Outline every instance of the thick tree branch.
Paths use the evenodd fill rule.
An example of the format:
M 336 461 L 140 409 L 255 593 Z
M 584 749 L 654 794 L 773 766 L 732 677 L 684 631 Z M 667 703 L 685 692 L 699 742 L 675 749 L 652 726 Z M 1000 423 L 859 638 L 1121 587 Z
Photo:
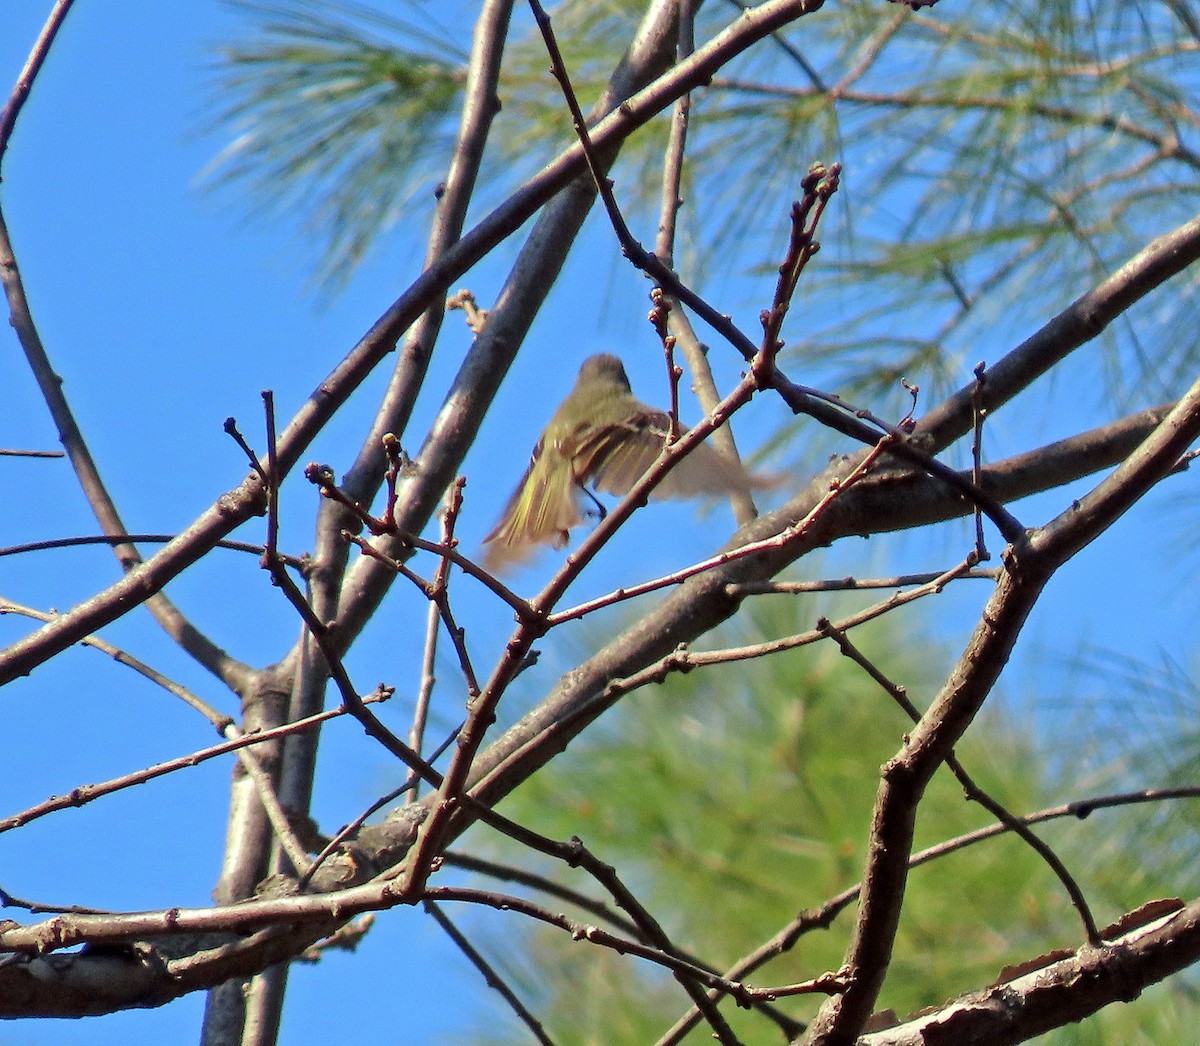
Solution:
M 958 998 L 922 1016 L 889 1029 L 859 1036 L 856 1046 L 929 1046 L 936 1043 L 952 1043 L 956 1046 L 1003 1046 L 1024 1042 L 1044 1032 L 1076 1022 L 1110 1004 L 1132 1001 L 1141 991 L 1200 960 L 1200 899 L 1095 947 L 1083 947 L 1079 951 Z
M 869 1017 L 887 970 L 901 909 L 918 803 L 933 772 L 946 760 L 992 690 L 1041 591 L 1057 569 L 1079 549 L 1097 537 L 1164 476 L 1168 474 L 1200 432 L 1200 385 L 1199 381 L 1132 454 L 1113 473 L 1061 517 L 1006 551 L 1003 573 L 961 657 L 939 693 L 900 751 L 885 765 L 873 815 L 863 893 L 854 934 L 844 962 L 850 983 L 845 993 L 828 1000 L 806 1034 L 805 1043 L 839 1046 L 853 1042 Z
M 993 413 L 1076 349 L 1096 338 L 1111 322 L 1152 291 L 1200 259 L 1200 216 L 1153 240 L 1096 286 L 1046 323 L 1021 344 L 988 366 L 984 406 Z M 929 440 L 935 448 L 943 448 L 971 429 L 973 384 L 960 390 L 920 418 L 914 436 Z
M 479 756 L 474 765 L 474 795 L 493 802 L 564 748 L 569 740 L 613 702 L 605 693 L 606 680 L 620 676 L 629 656 L 637 656 L 627 637 L 614 642 L 566 678 L 556 693 Z M 998 497 L 1021 496 L 1039 489 L 1034 457 L 1041 454 L 1048 473 L 1061 483 L 1120 460 L 1166 412 L 1160 409 L 1021 457 L 985 470 L 984 479 Z M 839 518 L 827 517 L 831 527 L 826 540 L 839 531 L 858 534 L 865 519 L 887 519 L 892 529 L 963 515 L 968 509 L 939 483 L 927 477 L 887 474 L 866 480 L 837 504 Z M 382 825 L 366 827 L 358 834 L 353 861 L 335 859 L 323 865 L 312 886 L 318 890 L 337 889 L 372 866 L 380 868 L 404 858 L 430 799 L 418 806 L 402 808 Z M 231 977 L 230 968 L 252 973 L 287 953 L 288 947 L 299 950 L 328 930 L 319 926 L 283 933 L 276 931 L 241 942 L 232 958 L 225 950 L 214 951 L 206 961 L 192 961 L 188 967 L 188 991 Z M 652 634 L 658 616 L 652 613 L 643 627 Z M 692 615 L 705 604 L 686 600 Z M 728 600 L 716 593 L 717 606 L 728 610 Z M 556 723 L 563 723 L 568 732 L 553 730 Z M 455 824 L 458 831 L 467 823 L 464 818 Z M 774 512 L 755 526 L 777 516 Z M 371 865 L 362 863 L 369 854 Z
M 280 479 L 287 477 L 317 434 L 386 355 L 394 350 L 397 340 L 450 285 L 559 192 L 563 191 L 585 168 L 582 148 L 576 143 L 543 169 L 431 264 L 389 308 L 342 361 L 323 380 L 282 433 L 279 442 Z M 265 495 L 253 474 L 202 514 L 179 538 L 109 588 L 60 615 L 56 621 L 0 652 L 0 685 L 30 672 L 35 666 L 150 597 L 204 555 L 212 545 L 248 519 L 265 511 Z M 819 6 L 818 0 L 768 0 L 617 108 L 591 131 L 598 148 L 613 148 L 685 92 L 707 81 L 720 67 L 767 34 Z M 423 496 L 411 522 L 423 526 L 462 457 L 448 452 L 444 462 L 426 463 L 428 498 Z M 454 394 L 497 380 L 497 361 L 477 358 L 461 373 Z
M 648 612 L 638 623 L 567 675 L 546 699 L 478 756 L 473 766 L 472 787 L 489 802 L 497 800 L 560 751 L 618 698 L 608 690 L 609 681 L 631 676 L 730 617 L 742 603 L 734 587 L 770 578 L 798 558 L 841 537 L 913 528 L 966 515 L 971 508 L 933 478 L 903 471 L 870 476 L 835 502 L 818 527 L 770 552 L 732 562 L 720 569 L 684 582 L 670 597 Z M 1046 488 L 1044 482 L 1060 485 L 1118 463 L 1126 457 L 1169 412 L 1165 407 L 1146 411 L 1069 439 L 985 467 L 981 485 L 999 500 L 1009 502 Z M 789 502 L 740 530 L 727 548 L 787 533 L 795 523 L 806 518 L 834 481 L 850 472 L 850 460 L 836 462 Z

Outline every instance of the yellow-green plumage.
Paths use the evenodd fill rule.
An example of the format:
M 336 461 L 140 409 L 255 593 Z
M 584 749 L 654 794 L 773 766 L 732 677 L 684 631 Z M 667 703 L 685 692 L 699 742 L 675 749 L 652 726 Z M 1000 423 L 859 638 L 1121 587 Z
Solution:
M 531 455 L 530 463 L 494 529 L 485 537 L 484 565 L 491 571 L 501 570 L 526 558 L 541 544 L 562 548 L 571 529 L 585 520 L 578 501 L 589 483 L 598 491 L 624 496 L 660 456 L 669 432 L 669 416 L 640 402 L 634 395 L 621 361 L 609 353 L 585 358 L 572 391 L 553 414 Z M 656 488 L 653 497 L 680 497 L 745 491 L 762 484 L 740 466 L 703 443 L 679 462 Z

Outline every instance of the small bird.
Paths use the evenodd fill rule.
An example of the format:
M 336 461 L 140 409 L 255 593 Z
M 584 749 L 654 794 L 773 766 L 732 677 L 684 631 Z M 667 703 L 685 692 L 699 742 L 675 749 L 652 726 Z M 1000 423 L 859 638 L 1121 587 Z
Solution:
M 642 403 L 634 396 L 622 362 L 612 354 L 597 354 L 584 359 L 572 391 L 554 412 L 533 450 L 528 467 L 496 525 L 485 539 L 484 566 L 493 573 L 523 561 L 541 544 L 564 547 L 570 529 L 585 521 L 580 502 L 583 495 L 592 499 L 603 517 L 604 510 L 585 485 L 619 496 L 626 494 L 662 454 L 671 428 L 668 414 Z M 705 494 L 723 494 L 771 485 L 703 442 L 677 463 L 656 487 L 653 497 L 687 497 Z

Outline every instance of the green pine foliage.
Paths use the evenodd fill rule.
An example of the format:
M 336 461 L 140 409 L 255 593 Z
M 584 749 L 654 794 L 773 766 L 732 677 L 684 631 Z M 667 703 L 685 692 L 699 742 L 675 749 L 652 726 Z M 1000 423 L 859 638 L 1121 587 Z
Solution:
M 837 208 L 822 227 L 822 253 L 802 283 L 784 363 L 807 381 L 896 418 L 909 408 L 901 377 L 922 385 L 922 405 L 963 383 L 977 360 L 995 359 L 1147 241 L 1197 212 L 1200 157 L 1190 146 L 1200 119 L 1199 28 L 1186 3 L 1095 6 L 1070 0 L 991 0 L 923 9 L 853 0 L 830 4 L 744 55 L 694 95 L 676 267 L 702 293 L 733 270 L 769 276 L 786 236 L 786 206 L 810 161 L 838 159 L 846 170 Z M 567 753 L 506 801 L 502 812 L 559 839 L 575 835 L 611 863 L 681 947 L 722 969 L 857 880 L 881 764 L 899 749 L 908 721 L 876 684 L 827 645 L 704 671 L 635 693 Z M 465 68 L 465 39 L 428 21 L 430 5 L 407 5 L 412 17 L 387 19 L 320 0 L 247 4 L 248 39 L 221 52 L 215 86 L 233 140 L 213 169 L 218 180 L 240 184 L 263 210 L 301 214 L 323 250 L 317 276 L 329 286 L 415 218 L 424 229 L 434 179 L 449 157 Z M 1081 924 L 1048 867 L 1019 840 L 1004 835 L 915 868 L 881 1005 L 902 1015 L 987 983 L 1007 964 L 1082 940 Z M 1090 705 L 1070 730 L 1037 731 L 1017 713 L 992 709 L 976 722 L 957 754 L 977 781 L 1016 813 L 1108 790 L 1195 779 L 1196 745 L 1179 721 L 1116 744 Z M 663 971 L 499 914 L 490 955 L 560 1043 L 651 1043 L 687 1008 L 684 993 Z M 1196 858 L 1195 812 L 1180 804 L 1107 811 L 1038 828 L 1081 882 L 1101 924 L 1147 900 L 1183 889 Z M 1132 314 L 1113 326 L 1077 366 L 1080 408 L 1168 398 L 1200 365 L 1200 297 L 1181 286 L 1149 315 Z M 519 4 L 505 54 L 499 113 L 484 166 L 481 200 L 498 199 L 574 139 L 538 34 Z M 551 13 L 583 109 L 592 106 L 646 6 L 639 0 L 564 0 Z M 1188 1043 L 1195 1020 L 1194 979 L 1186 975 L 1045 1039 L 1060 1044 Z M 612 172 L 616 194 L 643 243 L 653 239 L 666 121 L 660 117 L 627 141 Z M 918 626 L 901 636 L 890 623 L 855 639 L 923 707 L 954 653 L 939 657 Z M 747 981 L 775 985 L 837 969 L 854 914 L 850 905 L 827 931 L 813 929 Z M 943 770 L 921 808 L 917 846 L 932 845 L 991 822 Z M 1184 686 L 1132 664 L 1123 676 L 1109 664 L 1096 674 L 1124 680 L 1140 709 L 1149 690 L 1191 711 Z M 808 628 L 796 601 L 777 600 L 727 643 Z M 1022 450 L 1050 423 L 1032 412 L 988 425 L 989 451 L 1016 432 Z M 812 462 L 827 449 L 820 439 L 783 425 L 766 449 Z M 744 1043 L 784 1041 L 774 1023 L 724 1005 Z M 712 0 L 701 7 L 696 36 L 701 45 L 737 14 L 738 0 Z M 526 1042 L 490 1021 L 471 1042 Z M 780 1011 L 804 1021 L 817 1004 L 802 997 L 779 1002 Z M 570 884 L 596 898 L 600 889 L 578 873 Z M 535 953 L 534 967 L 505 957 Z M 535 947 L 511 947 L 514 932 Z
M 453 142 L 453 124 L 461 99 L 465 54 L 453 44 L 447 32 L 352 5 L 315 0 L 298 3 L 251 3 L 235 3 L 256 21 L 252 40 L 220 47 L 216 60 L 217 125 L 227 127 L 232 139 L 204 175 L 216 185 L 233 185 L 246 194 L 252 211 L 275 216 L 303 215 L 305 237 L 322 246 L 316 277 L 332 289 L 347 279 L 383 230 L 391 229 L 419 195 L 431 202 Z
M 779 932 L 799 912 L 814 909 L 855 883 L 865 861 L 863 849 L 881 766 L 899 747 L 909 721 L 885 693 L 829 644 L 779 656 L 705 669 L 636 693 L 589 736 L 505 801 L 503 813 L 558 839 L 578 835 L 601 860 L 611 863 L 678 945 L 723 971 Z M 912 869 L 896 950 L 880 1004 L 902 1016 L 993 981 L 1005 966 L 1057 948 L 1077 948 L 1084 931 L 1063 890 L 1042 860 L 1014 836 L 1004 834 Z M 514 915 L 478 920 L 490 956 L 560 1044 L 654 1042 L 688 1007 L 674 979 L 647 963 L 607 952 L 547 927 L 514 927 Z M 1129 848 L 1142 821 L 1179 816 L 1175 807 L 1096 812 L 1086 821 L 1053 822 L 1038 829 L 1069 865 L 1102 923 L 1168 890 L 1174 869 L 1130 869 Z M 1082 796 L 1050 772 L 1047 748 L 1012 711 L 991 711 L 977 722 L 957 754 L 978 785 L 1020 814 Z M 1156 988 L 1141 1004 L 1115 1008 L 1043 1039 L 1055 1043 L 1186 1042 L 1186 1020 L 1196 1017 L 1187 978 Z M 901 634 L 893 623 L 856 632 L 855 641 L 921 708 L 948 662 L 920 632 Z M 743 979 L 755 985 L 784 984 L 838 968 L 854 914 L 850 904 L 831 925 L 802 934 L 791 949 Z M 945 770 L 933 781 L 918 823 L 917 850 L 992 823 Z M 734 645 L 803 630 L 801 604 L 782 596 L 725 642 Z M 723 1010 L 744 1043 L 784 1042 L 775 1024 L 725 1003 Z M 598 899 L 602 892 L 581 873 L 566 878 L 560 866 L 544 863 L 537 870 Z M 523 1029 L 497 1035 L 493 1014 L 473 1042 L 526 1042 Z M 816 1009 L 812 997 L 779 1001 L 782 1012 L 805 1021 Z M 543 902 L 589 923 L 597 918 L 542 897 Z M 702 1025 L 686 1041 L 711 1041 Z
M 701 292 L 721 286 L 731 271 L 770 273 L 786 238 L 786 203 L 812 159 L 838 159 L 845 169 L 837 213 L 824 229 L 822 258 L 800 288 L 807 321 L 787 353 L 812 381 L 883 413 L 908 407 L 897 379 L 906 375 L 932 401 L 1031 330 L 1029 317 L 1049 315 L 1144 243 L 1197 211 L 1200 157 L 1188 144 L 1200 116 L 1193 60 L 1200 43 L 1187 5 L 1142 3 L 1098 9 L 1074 0 L 993 0 L 921 10 L 854 0 L 825 6 L 736 60 L 694 95 L 676 264 Z M 449 158 L 466 64 L 462 28 L 439 25 L 430 5 L 410 2 L 403 18 L 321 0 L 238 1 L 247 18 L 246 40 L 220 49 L 213 92 L 232 141 L 212 167 L 212 179 L 247 189 L 252 208 L 276 215 L 303 215 L 305 236 L 322 247 L 317 279 L 336 288 L 378 243 L 395 240 L 414 219 L 424 229 L 440 172 Z M 499 112 L 482 172 L 482 201 L 498 199 L 574 139 L 533 20 L 518 4 L 505 54 Z M 1097 397 L 1125 399 L 1134 387 L 1165 398 L 1193 372 L 1200 352 L 1197 295 L 1179 293 L 1147 329 L 1117 325 L 1088 377 Z M 590 108 L 644 11 L 642 0 L 565 0 L 550 10 L 581 104 Z M 627 141 L 612 173 L 618 197 L 643 243 L 654 239 L 666 116 Z M 696 36 L 700 46 L 737 15 L 738 0 L 701 6 Z M 783 428 L 775 441 L 813 460 L 825 450 Z M 1167 337 L 1170 353 L 1153 351 Z

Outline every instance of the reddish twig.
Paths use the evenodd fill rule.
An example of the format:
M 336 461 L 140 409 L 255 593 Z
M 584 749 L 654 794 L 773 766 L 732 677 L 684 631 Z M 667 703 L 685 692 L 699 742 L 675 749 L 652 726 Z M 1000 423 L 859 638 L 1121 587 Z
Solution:
M 545 620 L 547 629 L 566 621 L 580 618 L 591 612 L 625 600 L 680 583 L 691 577 L 723 565 L 787 543 L 801 536 L 820 520 L 834 501 L 868 473 L 890 443 L 887 437 L 861 459 L 845 479 L 831 484 L 828 492 L 803 519 L 774 536 L 742 545 L 653 580 L 622 588 L 566 610 L 548 614 Z
M 820 627 L 805 632 L 759 643 L 711 651 L 695 652 L 682 646 L 636 673 L 610 682 L 605 692 L 606 701 L 616 694 L 626 693 L 652 682 L 661 682 L 669 673 L 687 672 L 697 668 L 763 657 L 815 643 L 827 636 Z M 908 603 L 941 592 L 949 582 L 968 573 L 972 562 L 970 557 L 964 562 L 925 584 L 905 592 L 897 592 L 888 598 L 841 619 L 837 626 L 845 630 L 856 627 L 878 618 Z
M 731 996 L 741 1005 L 748 1006 L 756 1001 L 749 986 L 726 980 L 698 966 L 666 952 L 608 932 L 598 927 L 577 921 L 520 897 L 483 890 L 458 887 L 428 887 L 425 897 L 437 901 L 456 901 L 483 905 L 503 911 L 514 911 L 562 930 L 577 940 L 608 948 L 621 954 L 629 954 L 656 964 L 686 979 Z
M 470 576 L 481 582 L 502 600 L 512 606 L 519 619 L 535 619 L 539 615 L 528 602 L 515 594 L 494 576 L 451 547 L 425 540 L 373 516 L 361 505 L 353 500 L 336 485 L 333 470 L 328 466 L 311 463 L 304 468 L 304 476 L 318 488 L 322 496 L 335 501 L 351 511 L 374 536 L 389 534 L 415 549 L 444 557 Z M 343 537 L 357 545 L 361 551 L 400 572 L 406 570 L 402 563 L 380 551 L 359 536 L 343 531 Z M 405 575 L 423 590 L 427 583 L 414 573 L 409 572 Z

